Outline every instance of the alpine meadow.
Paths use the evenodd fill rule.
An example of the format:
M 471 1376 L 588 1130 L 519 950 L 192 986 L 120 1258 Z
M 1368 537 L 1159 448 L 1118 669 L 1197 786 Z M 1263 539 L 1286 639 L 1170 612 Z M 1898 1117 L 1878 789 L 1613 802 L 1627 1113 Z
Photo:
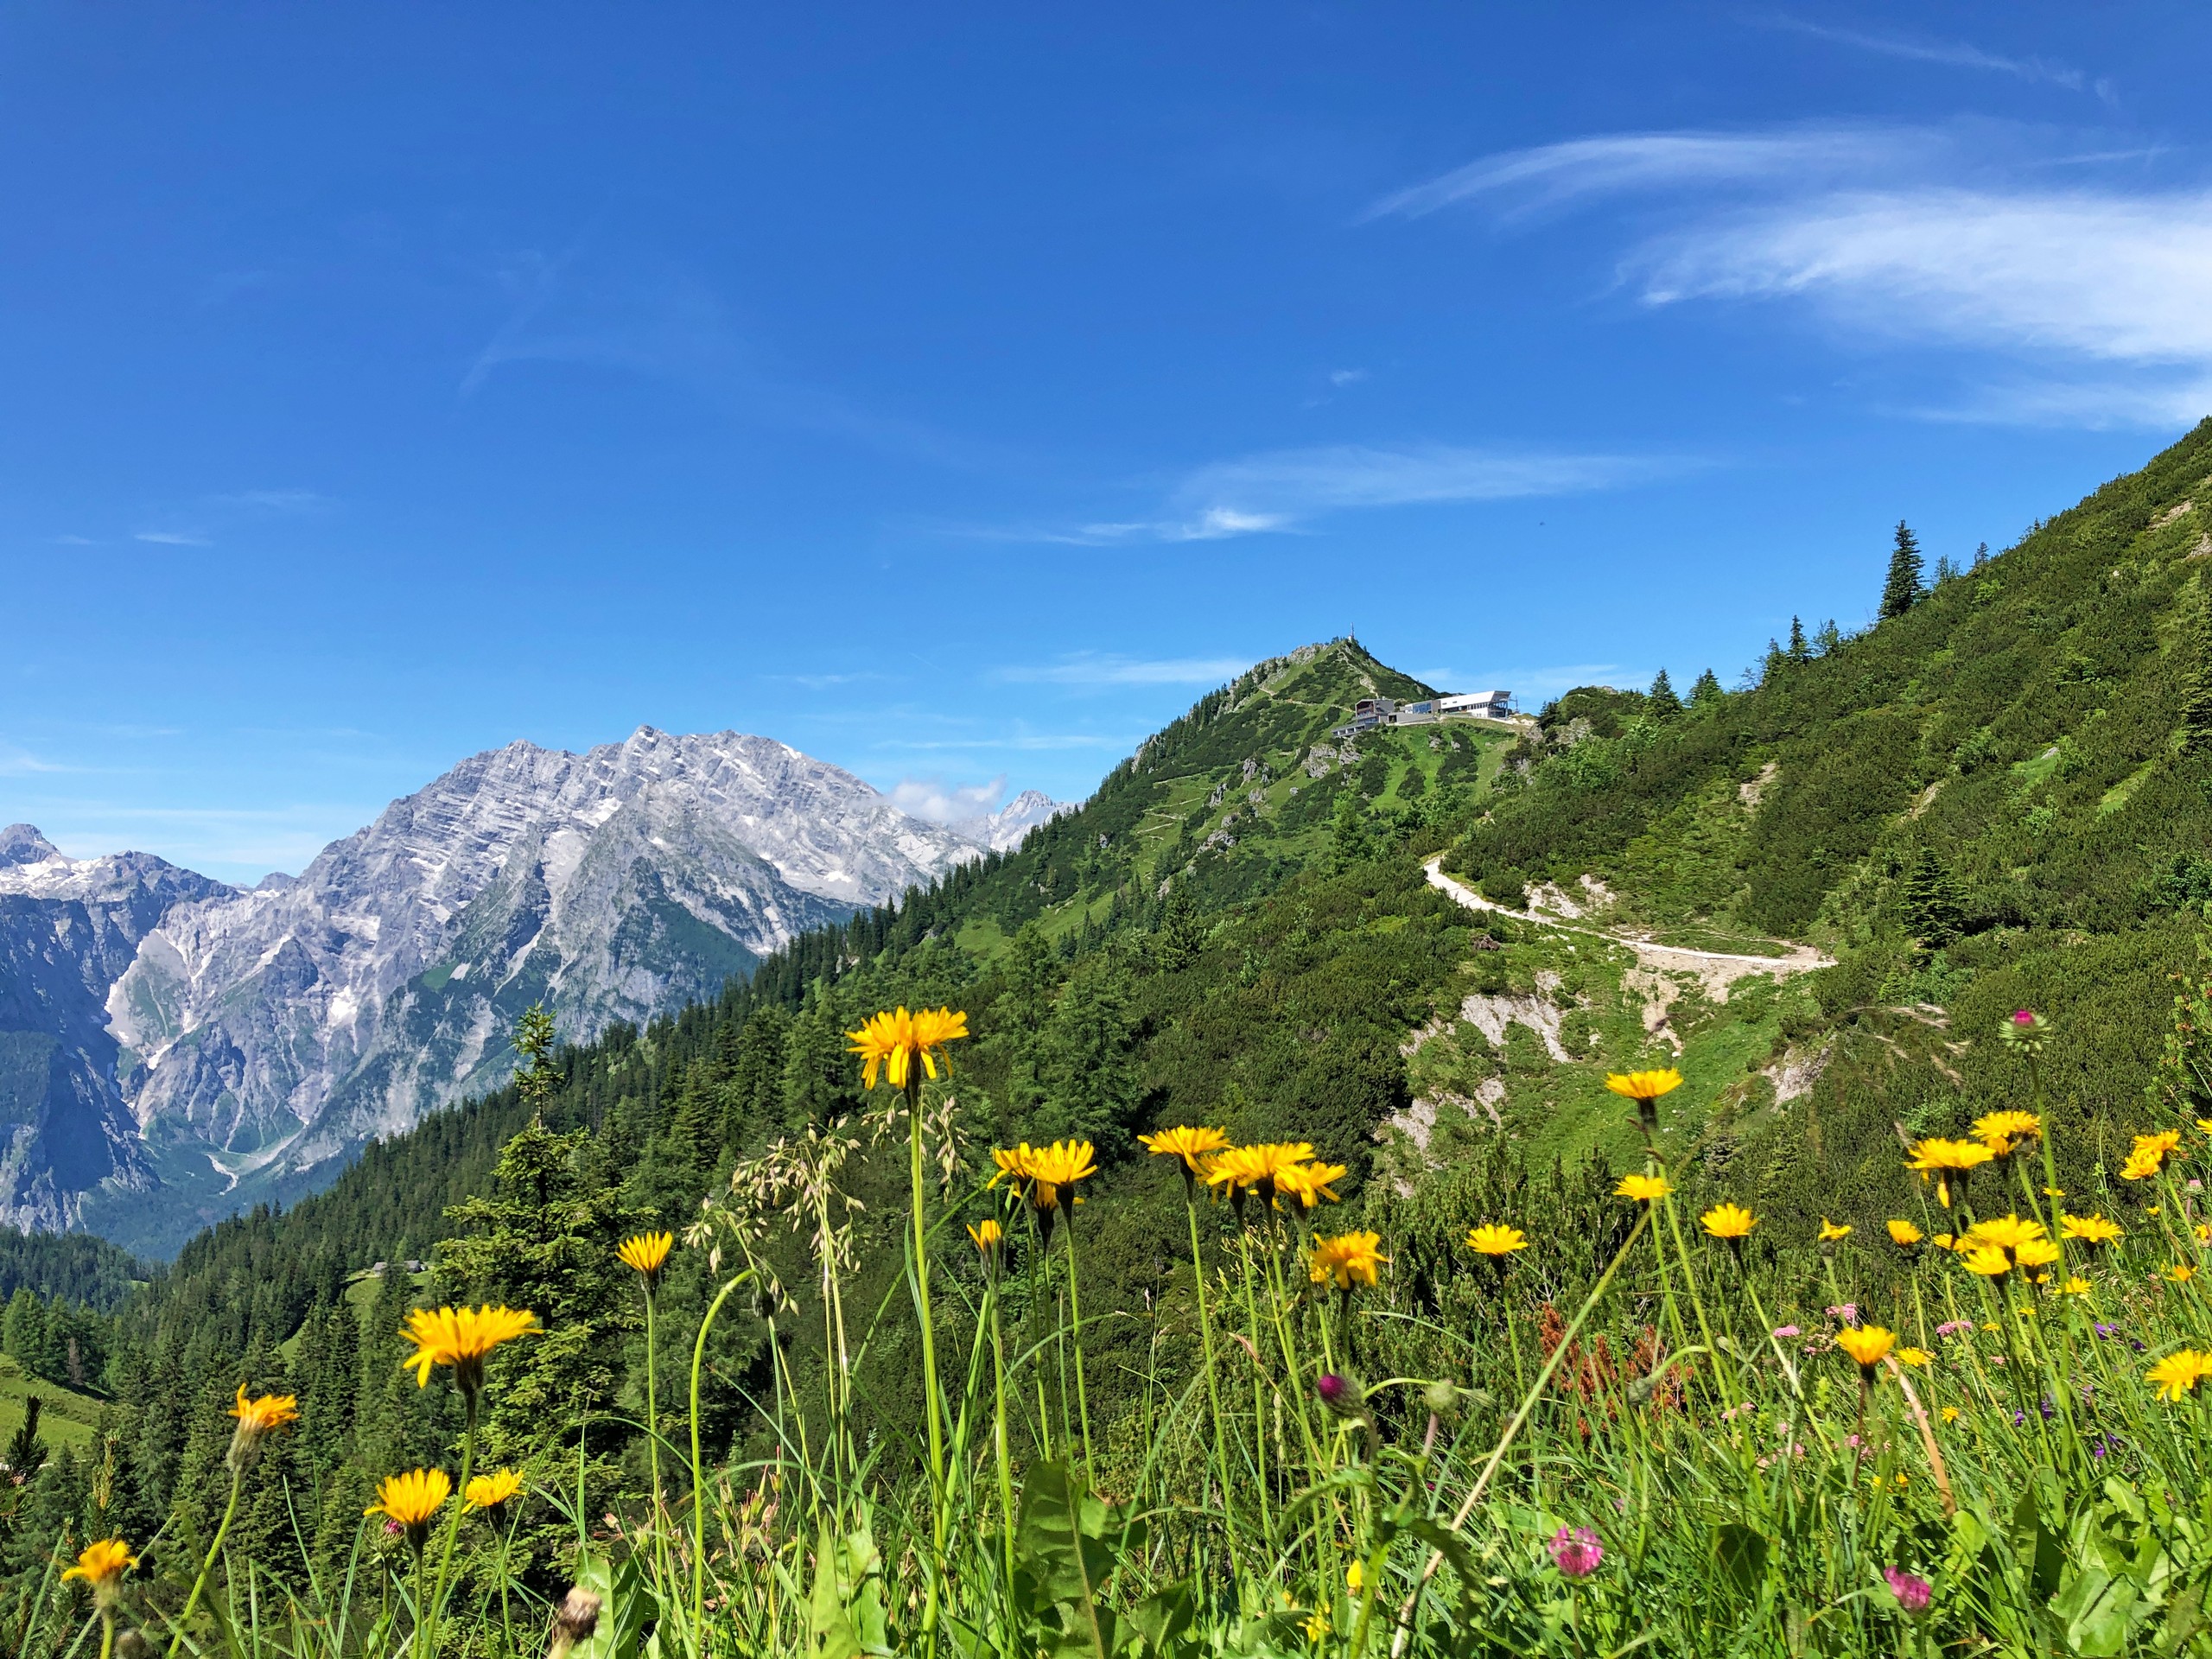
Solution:
M 2212 421 L 2150 462 L 1970 568 L 1925 570 L 1904 524 L 1866 628 L 1797 625 L 1739 684 L 1680 662 L 1644 692 L 1584 685 L 1526 718 L 1347 728 L 1359 699 L 1436 695 L 1345 637 L 1261 662 L 1142 744 L 1083 804 L 888 904 L 800 933 L 712 999 L 645 1025 L 567 1031 L 540 1007 L 514 1024 L 517 1080 L 374 1143 L 324 1192 L 217 1224 L 157 1268 L 80 1236 L 1 1236 L 0 1647 L 21 1655 L 319 1659 L 997 1657 L 2212 1654 Z

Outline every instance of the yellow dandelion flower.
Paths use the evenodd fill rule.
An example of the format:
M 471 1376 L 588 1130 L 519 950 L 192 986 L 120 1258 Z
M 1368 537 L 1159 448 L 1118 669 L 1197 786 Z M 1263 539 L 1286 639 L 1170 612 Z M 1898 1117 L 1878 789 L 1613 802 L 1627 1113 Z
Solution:
M 1379 1252 L 1380 1235 L 1372 1231 L 1356 1231 L 1332 1238 L 1317 1238 L 1313 1245 L 1309 1274 L 1313 1283 L 1333 1282 L 1339 1290 L 1349 1290 L 1355 1281 L 1371 1287 L 1378 1283 L 1377 1268 L 1390 1259 Z
M 1345 1166 L 1318 1162 L 1284 1167 L 1276 1176 L 1278 1207 L 1283 1194 L 1290 1194 L 1300 1199 L 1306 1209 L 1314 1208 L 1322 1200 L 1335 1202 L 1338 1199 L 1332 1184 L 1342 1180 L 1349 1172 Z
M 2123 1230 L 2118 1224 L 2100 1215 L 2075 1216 L 2069 1214 L 2063 1217 L 2061 1230 L 2063 1237 L 2091 1245 L 2100 1245 L 2117 1241 L 2123 1236 Z
M 1942 1420 L 1947 1424 L 1955 1422 L 1961 1414 L 1960 1408 L 1955 1406 L 1944 1406 L 1941 1412 Z
M 1330 1635 L 1333 1627 L 1325 1609 L 1316 1608 L 1311 1611 L 1300 1627 L 1311 1643 L 1319 1644 Z
M 299 1421 L 296 1395 L 288 1395 L 250 1398 L 243 1384 L 238 1389 L 235 1404 L 228 1413 L 238 1421 L 226 1457 L 226 1465 L 235 1472 L 243 1473 L 255 1458 L 260 1440 L 274 1430 Z
M 1902 1249 L 1908 1249 L 1921 1243 L 1924 1236 L 1922 1230 L 1910 1221 L 1893 1218 L 1885 1223 L 1889 1236 L 1896 1245 Z
M 1027 1172 L 1033 1179 L 1056 1188 L 1069 1187 L 1096 1173 L 1093 1146 L 1090 1141 L 1063 1141 L 1031 1153 L 1027 1161 Z
M 1347 1588 L 1353 1593 L 1357 1593 L 1363 1588 L 1363 1565 L 1358 1559 L 1355 1558 L 1348 1565 L 1345 1574 Z
M 2044 1238 L 2045 1230 L 2040 1223 L 2010 1213 L 2004 1217 L 1979 1222 L 1964 1235 L 1961 1248 L 1993 1247 L 2015 1253 L 2024 1245 Z
M 96 1593 L 111 1586 L 123 1573 L 137 1563 L 125 1541 L 118 1537 L 91 1542 L 79 1554 L 75 1564 L 64 1571 L 62 1580 L 81 1580 L 93 1587 Z
M 1986 1145 L 2003 1141 L 2008 1148 L 2012 1143 L 2037 1137 L 2041 1132 L 2040 1120 L 2036 1114 L 2019 1109 L 2006 1109 L 1986 1114 L 1974 1121 L 1971 1134 Z
M 1508 1224 L 1486 1223 L 1470 1230 L 1466 1239 L 1469 1247 L 1479 1254 L 1492 1257 L 1503 1257 L 1528 1247 L 1528 1241 L 1521 1230 Z
M 2196 1276 L 2196 1268 L 2188 1264 L 2176 1264 L 2164 1270 L 2164 1275 L 2176 1284 L 2186 1283 Z
M 2159 1398 L 2177 1403 L 2195 1389 L 2198 1383 L 2212 1372 L 2212 1356 L 2185 1349 L 2162 1358 L 2149 1368 L 2145 1379 L 2155 1385 Z
M 508 1503 L 524 1488 L 523 1476 L 511 1469 L 502 1468 L 489 1474 L 473 1477 L 465 1487 L 464 1498 L 468 1508 L 480 1510 L 497 1510 Z
M 1834 1224 L 1823 1216 L 1817 1240 L 1824 1243 L 1840 1241 L 1848 1236 L 1853 1231 L 1853 1225 Z
M 2152 1179 L 2160 1173 L 2163 1160 L 2156 1154 L 2139 1151 L 2131 1154 L 2124 1162 L 2120 1172 L 2123 1179 L 2136 1181 Z
M 878 1012 L 856 1030 L 844 1033 L 849 1040 L 849 1051 L 863 1061 L 863 1089 L 873 1090 L 880 1068 L 892 1088 L 906 1088 L 918 1062 L 928 1077 L 934 1080 L 947 1043 L 967 1038 L 966 1013 L 944 1008 L 909 1012 L 902 1006 L 895 1010 Z
M 1205 1174 L 1210 1185 L 1228 1188 L 1233 1196 L 1263 1188 L 1268 1197 L 1285 1172 L 1313 1160 L 1313 1149 L 1310 1143 L 1260 1143 L 1227 1148 L 1213 1160 Z
M 1930 1137 L 1913 1146 L 1906 1167 L 1926 1179 L 1930 1173 L 1964 1173 L 1992 1160 L 1994 1155 L 1987 1146 L 1976 1141 Z
M 1864 1372 L 1870 1372 L 1896 1345 L 1896 1334 L 1886 1327 L 1869 1325 L 1847 1328 L 1836 1334 L 1835 1345 L 1859 1364 Z
M 1205 1174 L 1207 1160 L 1214 1154 L 1226 1149 L 1230 1142 L 1224 1130 L 1211 1128 L 1177 1127 L 1137 1138 L 1154 1155 L 1173 1156 L 1181 1159 L 1186 1177 Z
M 1671 1185 L 1663 1176 L 1631 1174 L 1623 1177 L 1614 1189 L 1615 1195 L 1640 1202 L 1653 1202 L 1663 1198 L 1672 1191 Z
M 625 1240 L 617 1248 L 618 1258 L 649 1281 L 656 1281 L 672 1249 L 674 1235 L 667 1230 L 641 1234 Z
M 1933 1357 L 1929 1351 L 1920 1348 L 1909 1346 L 1896 1350 L 1896 1357 L 1904 1365 L 1914 1368 L 1927 1368 L 1932 1364 Z
M 1963 1263 L 1968 1271 L 1986 1278 L 2001 1279 L 2012 1269 L 2012 1262 L 2002 1249 L 1993 1246 L 1970 1246 L 1961 1253 Z
M 2069 1277 L 2059 1287 L 2059 1294 L 2085 1298 L 2092 1293 L 2093 1286 L 2089 1281 L 2078 1275 Z
M 416 1369 L 419 1387 L 426 1387 L 431 1370 L 437 1365 L 451 1366 L 462 1393 L 471 1395 L 481 1389 L 486 1357 L 498 1345 L 541 1330 L 531 1312 L 488 1305 L 474 1309 L 451 1306 L 411 1312 L 401 1335 L 416 1346 L 416 1351 L 402 1361 L 403 1366 Z
M 2056 1243 L 2045 1238 L 2024 1242 L 2013 1253 L 2016 1266 L 2031 1269 L 2048 1267 L 2060 1261 L 2062 1252 Z
M 1723 1240 L 1739 1240 L 1747 1236 L 1758 1224 L 1757 1219 L 1748 1210 L 1732 1203 L 1722 1203 L 1706 1211 L 1700 1217 L 1700 1224 L 1710 1236 Z
M 1605 1081 L 1606 1088 L 1616 1094 L 1641 1103 L 1654 1100 L 1681 1086 L 1684 1080 L 1678 1070 L 1669 1069 L 1642 1071 L 1622 1074 L 1609 1074 Z
M 402 1529 L 412 1544 L 418 1548 L 433 1518 L 452 1494 L 451 1480 L 442 1469 L 419 1469 L 387 1478 L 378 1484 L 377 1502 L 365 1509 L 365 1515 L 382 1513 Z
M 988 1255 L 1001 1243 L 1004 1230 L 996 1219 L 987 1217 L 978 1224 L 971 1224 L 967 1229 L 968 1234 L 980 1252 Z

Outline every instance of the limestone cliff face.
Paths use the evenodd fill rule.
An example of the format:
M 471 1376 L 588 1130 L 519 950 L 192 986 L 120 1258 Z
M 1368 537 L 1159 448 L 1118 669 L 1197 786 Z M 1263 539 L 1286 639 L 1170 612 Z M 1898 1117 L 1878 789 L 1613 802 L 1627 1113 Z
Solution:
M 994 842 L 907 816 L 861 779 L 769 739 L 728 733 L 677 737 L 649 728 L 580 755 L 518 743 L 474 756 L 321 855 L 298 878 L 242 892 L 140 855 L 71 861 L 25 827 L 0 833 L 0 1218 L 39 1226 L 88 1224 L 137 1248 L 158 1250 L 240 1204 L 308 1191 L 366 1140 L 404 1128 L 429 1109 L 500 1082 L 512 1066 L 506 1036 L 519 1009 L 543 999 L 567 1034 L 592 1035 L 614 1018 L 639 1021 L 709 995 L 797 932 L 929 880 Z

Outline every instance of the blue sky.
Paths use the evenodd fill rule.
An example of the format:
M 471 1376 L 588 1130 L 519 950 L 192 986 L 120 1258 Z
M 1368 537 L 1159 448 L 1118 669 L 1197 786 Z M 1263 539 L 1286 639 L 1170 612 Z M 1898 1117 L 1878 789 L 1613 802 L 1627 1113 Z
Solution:
M 769 733 L 943 813 L 1029 785 L 1077 797 L 1143 735 L 1250 660 L 1351 628 L 1383 658 L 1455 689 L 1508 685 L 1529 705 L 1575 682 L 1739 673 L 1791 618 L 1866 620 L 1899 517 L 1937 554 L 1967 558 L 2141 461 L 2212 408 L 2212 168 L 2202 81 L 2212 14 L 2184 4 L 1802 5 L 213 6 L 12 4 L 0 21 L 0 569 L 10 601 L 0 660 L 0 818 L 35 822 L 73 855 L 141 847 L 232 880 L 292 868 L 467 753 L 519 737 L 575 749 L 652 726 Z

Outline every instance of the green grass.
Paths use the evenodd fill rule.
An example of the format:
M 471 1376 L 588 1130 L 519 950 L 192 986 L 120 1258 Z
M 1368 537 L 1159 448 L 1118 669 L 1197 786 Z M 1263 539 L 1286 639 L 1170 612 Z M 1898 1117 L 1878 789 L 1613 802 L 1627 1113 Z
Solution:
M 105 1402 L 92 1395 L 77 1392 L 25 1372 L 14 1358 L 0 1355 L 0 1443 L 14 1433 L 23 1421 L 25 1397 L 35 1394 L 41 1398 L 41 1432 L 49 1441 L 79 1450 L 92 1445 Z

